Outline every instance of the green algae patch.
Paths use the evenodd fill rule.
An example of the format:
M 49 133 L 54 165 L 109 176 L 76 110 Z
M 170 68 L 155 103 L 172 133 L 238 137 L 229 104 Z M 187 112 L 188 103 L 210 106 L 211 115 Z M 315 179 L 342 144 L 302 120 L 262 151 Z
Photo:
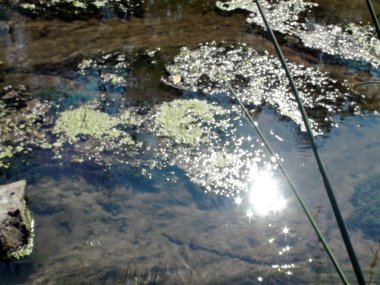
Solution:
M 213 105 L 201 100 L 194 99 L 190 100 L 175 100 L 169 103 L 164 103 L 159 109 L 159 114 L 157 120 L 159 127 L 159 132 L 163 135 L 172 138 L 177 142 L 193 145 L 197 143 L 207 143 L 209 140 L 207 136 L 210 129 L 210 125 L 216 126 L 220 126 L 220 125 L 215 118 L 216 115 L 221 115 L 225 114 L 225 110 L 218 106 Z
M 233 160 L 225 155 L 226 154 L 218 154 L 214 159 L 212 165 L 216 168 L 221 169 L 225 169 L 223 168 L 229 167 L 233 165 Z
M 99 111 L 90 109 L 85 107 L 81 107 L 74 110 L 66 111 L 61 114 L 57 120 L 55 127 L 53 129 L 53 133 L 62 133 L 69 143 L 75 143 L 78 139 L 78 135 L 88 135 L 95 138 L 99 139 L 103 137 L 119 137 L 122 133 L 114 127 L 121 122 L 116 118 L 111 117 L 107 114 Z
M 29 209 L 26 209 L 26 215 L 27 222 L 30 228 L 30 233 L 26 244 L 17 250 L 8 254 L 6 259 L 20 259 L 24 258 L 28 256 L 32 253 L 34 246 L 34 236 L 35 238 L 34 228 L 35 222 L 31 212 Z
M 112 116 L 104 112 L 93 109 L 91 109 L 87 104 L 76 109 L 62 112 L 58 117 L 51 132 L 57 136 L 52 143 L 53 149 L 55 159 L 67 159 L 73 162 L 79 163 L 90 161 L 101 164 L 107 164 L 118 161 L 124 163 L 141 148 L 142 143 L 136 142 L 134 138 L 128 133 L 131 127 L 133 128 L 139 125 L 139 121 L 128 111 Z

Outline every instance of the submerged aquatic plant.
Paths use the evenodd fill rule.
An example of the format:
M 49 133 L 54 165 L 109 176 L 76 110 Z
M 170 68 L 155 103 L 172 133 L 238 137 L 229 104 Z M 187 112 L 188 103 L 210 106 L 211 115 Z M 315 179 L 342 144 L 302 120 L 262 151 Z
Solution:
M 32 253 L 34 246 L 34 240 L 35 234 L 34 229 L 35 225 L 35 221 L 32 214 L 30 210 L 26 208 L 26 211 L 25 216 L 27 220 L 27 224 L 29 225 L 30 229 L 29 228 L 30 231 L 26 244 L 17 250 L 9 254 L 8 254 L 7 258 L 10 259 L 21 259 L 28 256 Z
M 33 99 L 24 86 L 9 86 L 0 91 L 0 167 L 9 168 L 8 160 L 13 157 L 16 153 L 31 152 L 30 146 L 45 146 L 49 143 L 45 132 L 45 128 L 50 122 L 50 118 L 48 112 L 51 106 L 49 102 Z
M 78 65 L 78 71 L 79 75 L 87 77 L 95 76 L 98 81 L 98 86 L 101 91 L 115 92 L 125 92 L 128 84 L 127 79 L 130 73 L 130 65 L 132 60 L 124 54 L 117 52 L 112 53 L 100 53 L 96 55 L 92 58 L 86 58 L 81 61 Z
M 56 121 L 56 125 L 53 129 L 53 133 L 60 134 L 69 142 L 72 143 L 78 141 L 78 135 L 88 135 L 95 138 L 99 139 L 103 137 L 111 137 L 113 138 L 121 136 L 121 132 L 114 127 L 121 121 L 116 118 L 111 117 L 107 114 L 102 112 L 90 109 L 87 107 L 83 106 L 76 109 L 63 112 Z
M 204 100 L 194 99 L 179 99 L 156 106 L 146 117 L 144 125 L 148 126 L 149 131 L 158 135 L 158 139 L 152 147 L 152 152 L 167 164 L 175 166 L 183 170 L 192 182 L 199 186 L 205 191 L 224 196 L 230 196 L 234 197 L 242 191 L 247 191 L 247 179 L 250 174 L 258 171 L 259 167 L 271 162 L 266 160 L 260 144 L 256 144 L 249 135 L 244 135 L 245 122 L 238 113 L 232 112 L 221 106 Z
M 341 27 L 336 25 L 328 25 L 320 23 L 316 23 L 312 18 L 307 16 L 312 8 L 319 5 L 315 3 L 296 0 L 280 1 L 273 2 L 266 0 L 261 2 L 262 7 L 266 15 L 274 30 L 283 36 L 284 40 L 294 37 L 298 40 L 292 40 L 291 45 L 297 45 L 300 41 L 300 47 L 306 48 L 312 51 L 318 51 L 330 56 L 334 62 L 351 64 L 350 66 L 361 69 L 368 69 L 378 73 L 380 66 L 380 42 L 371 26 L 361 26 L 351 23 L 345 27 Z M 254 1 L 248 0 L 224 0 L 216 2 L 217 8 L 225 11 L 244 10 L 251 13 L 247 19 L 247 22 L 265 29 L 265 25 Z
M 61 158 L 68 155 L 70 159 L 77 162 L 92 160 L 103 164 L 108 158 L 104 154 L 104 150 L 113 151 L 114 161 L 124 161 L 121 156 L 127 155 L 141 147 L 141 143 L 136 143 L 125 128 L 128 126 L 136 126 L 140 123 L 134 119 L 127 110 L 116 116 L 111 116 L 106 113 L 92 109 L 85 105 L 76 109 L 65 111 L 60 114 L 52 131 L 57 137 L 53 144 L 53 150 L 56 154 L 56 158 Z M 65 151 L 64 143 L 67 143 L 73 147 L 74 153 L 71 159 L 70 154 Z
M 217 116 L 223 115 L 227 112 L 222 108 L 200 100 L 193 99 L 191 100 L 175 100 L 171 102 L 162 104 L 159 108 L 159 114 L 157 120 L 160 134 L 166 136 L 171 137 L 179 143 L 189 144 L 193 145 L 197 143 L 205 143 L 209 142 L 210 126 L 219 127 L 223 125 L 214 118 Z
M 231 46 L 213 43 L 207 43 L 194 50 L 183 48 L 178 56 L 174 57 L 174 63 L 166 66 L 169 76 L 162 80 L 167 84 L 179 89 L 203 92 L 205 96 L 222 99 L 229 91 L 220 74 L 230 83 L 242 102 L 251 106 L 269 105 L 280 114 L 291 119 L 304 129 L 303 122 L 296 102 L 289 86 L 287 77 L 278 60 L 266 53 L 260 53 L 244 45 Z M 289 63 L 290 68 L 294 76 L 301 97 L 310 118 L 312 127 L 315 134 L 322 134 L 333 126 L 333 116 L 339 112 L 359 112 L 359 105 L 355 102 L 359 96 L 335 80 L 330 78 L 330 75 L 315 68 Z

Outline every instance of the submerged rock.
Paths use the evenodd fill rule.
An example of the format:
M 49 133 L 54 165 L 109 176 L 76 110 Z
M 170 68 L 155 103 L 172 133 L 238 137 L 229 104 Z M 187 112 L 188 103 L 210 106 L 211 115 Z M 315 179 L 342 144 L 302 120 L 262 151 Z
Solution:
M 333 62 L 349 64 L 352 67 L 379 73 L 380 63 L 380 42 L 371 26 L 360 26 L 353 23 L 343 27 L 318 23 L 310 16 L 310 10 L 319 4 L 297 0 L 279 1 L 270 1 L 266 0 L 260 2 L 266 16 L 273 30 L 282 36 L 283 40 L 287 41 L 290 45 L 306 49 L 324 54 Z M 264 23 L 256 5 L 255 1 L 247 0 L 225 0 L 216 2 L 216 6 L 223 11 L 245 10 L 251 13 L 247 19 L 247 23 L 260 27 L 263 31 L 266 29 Z
M 104 18 L 109 18 L 115 15 L 119 17 L 126 18 L 132 15 L 141 15 L 143 12 L 143 0 L 53 0 L 55 1 L 47 0 L 21 0 L 19 1 L 9 0 L 14 7 L 23 14 L 30 16 L 51 19 L 57 18 L 65 20 L 87 19 L 91 17 Z
M 25 199 L 25 195 L 26 181 L 24 180 L 23 180 L 9 184 L 0 186 L 0 204 L 1 208 L 0 215 L 0 257 L 3 258 L 17 258 L 16 259 L 24 257 L 28 255 L 32 252 L 33 244 L 33 221 L 30 213 L 26 206 Z
M 278 59 L 265 53 L 260 53 L 251 48 L 242 45 L 234 46 L 225 46 L 211 43 L 202 45 L 198 49 L 192 50 L 183 47 L 180 54 L 174 58 L 173 63 L 166 66 L 169 75 L 162 80 L 167 84 L 179 89 L 195 92 L 201 92 L 207 97 L 221 100 L 230 92 L 224 80 L 228 81 L 236 92 L 240 100 L 248 106 L 269 105 L 280 114 L 291 119 L 304 129 L 302 119 L 296 102 L 289 86 L 287 77 Z M 315 134 L 322 134 L 330 129 L 333 124 L 333 118 L 336 114 L 346 112 L 358 112 L 359 108 L 358 101 L 359 95 L 351 91 L 335 80 L 330 78 L 329 74 L 315 68 L 289 63 L 289 67 L 293 75 L 301 97 L 308 114 L 311 119 L 311 124 Z

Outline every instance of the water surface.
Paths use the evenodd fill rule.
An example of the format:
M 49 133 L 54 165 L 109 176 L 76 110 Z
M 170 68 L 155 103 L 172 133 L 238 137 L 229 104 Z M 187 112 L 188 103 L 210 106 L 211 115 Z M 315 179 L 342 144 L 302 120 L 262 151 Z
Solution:
M 144 175 L 137 165 L 114 163 L 109 166 L 54 160 L 51 151 L 34 148 L 31 153 L 14 155 L 10 169 L 0 169 L 0 182 L 5 183 L 27 178 L 29 204 L 36 220 L 35 248 L 31 256 L 23 260 L 0 264 L 0 284 L 72 284 L 74 279 L 76 284 L 338 284 L 339 279 L 284 179 L 278 171 L 241 195 L 238 200 L 208 192 L 188 178 L 184 170 L 176 165 L 150 170 L 149 175 Z M 30 19 L 14 11 L 0 23 L 0 86 L 25 84 L 36 97 L 56 98 L 78 94 L 87 100 L 99 97 L 104 90 L 100 90 L 96 77 L 78 77 L 74 72 L 81 59 L 95 56 L 100 51 L 105 53 L 118 51 L 129 54 L 136 59 L 131 66 L 127 90 L 116 94 L 132 104 L 151 106 L 189 94 L 165 86 L 159 79 L 166 74 L 164 67 L 183 47 L 196 48 L 198 44 L 211 41 L 232 43 L 243 42 L 259 51 L 274 52 L 271 43 L 261 35 L 252 34 L 246 25 L 244 14 L 223 15 L 215 10 L 213 0 L 163 1 L 146 0 L 144 16 L 124 20 L 115 17 L 105 20 L 70 21 Z M 351 237 L 366 278 L 374 284 L 380 284 L 379 265 L 372 266 L 380 236 L 369 234 L 365 227 L 352 218 L 359 209 L 353 198 L 359 184 L 380 175 L 380 145 L 378 139 L 380 134 L 378 85 L 367 85 L 357 90 L 370 97 L 363 106 L 362 115 L 337 118 L 340 127 L 316 138 L 344 217 L 348 222 Z M 305 134 L 296 125 L 265 105 L 255 115 L 259 125 L 283 160 L 285 166 L 305 199 L 347 275 L 355 283 L 349 263 Z M 329 72 L 339 80 L 354 83 L 377 78 L 373 75 L 358 71 L 343 65 L 333 65 L 305 52 L 284 47 L 285 54 L 291 62 L 320 68 Z M 342 9 L 343 1 L 319 1 L 321 8 L 315 14 L 319 20 L 334 24 L 369 20 L 364 1 L 352 1 Z M 273 186 L 277 192 L 270 199 L 284 199 L 287 205 L 277 211 L 259 214 L 254 208 L 255 200 L 265 201 L 265 194 Z M 256 135 L 246 123 L 240 131 L 242 136 L 251 136 L 256 140 Z M 158 49 L 153 64 L 145 53 Z M 368 191 L 378 191 L 379 185 L 369 185 Z

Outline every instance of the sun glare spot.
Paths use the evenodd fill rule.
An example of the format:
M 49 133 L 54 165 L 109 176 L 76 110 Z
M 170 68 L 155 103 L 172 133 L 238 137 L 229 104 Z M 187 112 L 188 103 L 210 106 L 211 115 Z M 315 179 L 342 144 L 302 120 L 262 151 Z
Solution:
M 248 210 L 246 213 L 246 216 L 250 219 L 252 219 L 254 216 L 254 214 L 252 210 Z
M 253 170 L 250 175 L 249 182 L 249 200 L 255 212 L 256 213 L 261 216 L 266 216 L 271 213 L 277 213 L 283 210 L 286 206 L 286 201 L 283 197 L 274 178 L 272 173 L 268 171 L 262 171 L 258 173 Z
M 242 198 L 238 196 L 239 197 L 236 197 L 234 202 L 235 202 L 236 205 L 240 205 L 242 202 Z

